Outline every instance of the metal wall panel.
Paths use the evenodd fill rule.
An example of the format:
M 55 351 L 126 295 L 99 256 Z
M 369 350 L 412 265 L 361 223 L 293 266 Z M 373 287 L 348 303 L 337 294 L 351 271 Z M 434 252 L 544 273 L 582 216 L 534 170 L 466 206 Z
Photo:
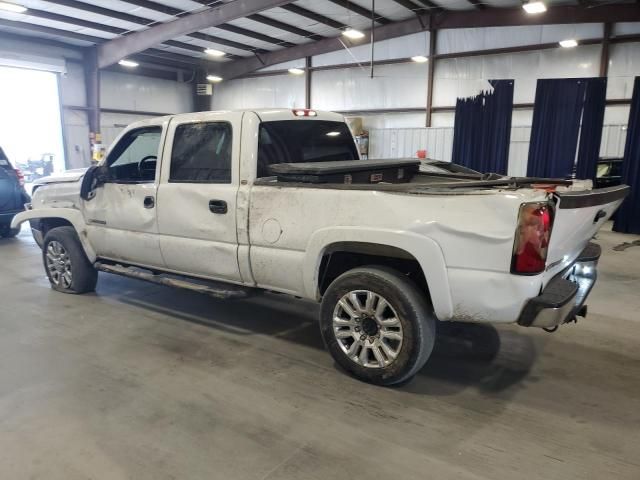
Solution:
M 102 71 L 101 76 L 101 107 L 128 110 L 137 110 L 150 112 L 173 113 L 189 112 L 193 110 L 192 93 L 193 85 L 173 81 L 107 71 Z
M 361 110 L 409 107 L 424 107 L 426 103 L 427 64 L 411 63 L 407 64 L 375 66 L 375 78 L 369 78 L 369 68 L 354 68 L 313 72 L 312 78 L 312 106 L 317 109 L 328 110 Z
M 304 91 L 304 76 L 278 75 L 273 76 L 238 79 L 214 85 L 214 91 L 212 105 L 214 110 L 252 108 L 303 108 L 305 100 Z

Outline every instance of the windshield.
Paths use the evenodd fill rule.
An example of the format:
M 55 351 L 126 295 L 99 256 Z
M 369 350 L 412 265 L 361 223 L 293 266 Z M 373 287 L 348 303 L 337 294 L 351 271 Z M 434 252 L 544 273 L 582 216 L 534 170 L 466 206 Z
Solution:
M 268 168 L 272 164 L 287 163 L 318 162 L 348 160 L 360 160 L 350 131 L 345 123 L 341 122 L 314 120 L 287 120 L 261 123 L 259 131 L 258 160 L 258 177 L 265 177 L 270 175 Z

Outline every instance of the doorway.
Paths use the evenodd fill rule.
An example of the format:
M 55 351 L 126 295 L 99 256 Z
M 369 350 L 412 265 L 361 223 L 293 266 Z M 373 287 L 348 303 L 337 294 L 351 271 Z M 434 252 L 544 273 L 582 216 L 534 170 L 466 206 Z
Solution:
M 52 72 L 0 66 L 0 145 L 14 166 L 22 170 L 28 183 L 42 177 L 65 170 L 65 160 L 57 74 Z

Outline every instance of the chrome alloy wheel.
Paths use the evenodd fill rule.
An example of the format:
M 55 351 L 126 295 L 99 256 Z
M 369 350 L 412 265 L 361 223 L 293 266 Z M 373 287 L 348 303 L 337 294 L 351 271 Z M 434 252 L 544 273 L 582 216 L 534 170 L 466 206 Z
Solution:
M 72 283 L 71 260 L 68 253 L 60 242 L 53 240 L 47 244 L 46 259 L 46 267 L 52 282 L 57 286 L 64 288 L 70 288 Z
M 401 349 L 403 341 L 403 332 L 401 323 L 394 309 L 386 299 L 376 293 L 366 290 L 354 290 L 344 295 L 337 303 L 333 313 L 333 329 L 335 337 L 343 352 L 354 362 L 367 368 L 383 368 L 391 364 L 397 357 Z

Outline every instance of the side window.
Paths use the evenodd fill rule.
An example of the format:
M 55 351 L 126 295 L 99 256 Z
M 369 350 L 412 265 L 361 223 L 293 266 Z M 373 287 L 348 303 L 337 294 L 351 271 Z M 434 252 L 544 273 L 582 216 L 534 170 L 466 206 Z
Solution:
M 128 133 L 122 138 L 109 155 L 107 162 L 111 178 L 114 182 L 129 183 L 145 183 L 155 181 L 157 160 L 162 129 L 158 126 L 137 129 Z
M 210 122 L 206 123 L 192 123 L 180 125 L 176 128 L 172 151 L 169 182 L 196 183 L 231 183 L 231 170 L 232 130 L 230 124 L 223 122 Z

